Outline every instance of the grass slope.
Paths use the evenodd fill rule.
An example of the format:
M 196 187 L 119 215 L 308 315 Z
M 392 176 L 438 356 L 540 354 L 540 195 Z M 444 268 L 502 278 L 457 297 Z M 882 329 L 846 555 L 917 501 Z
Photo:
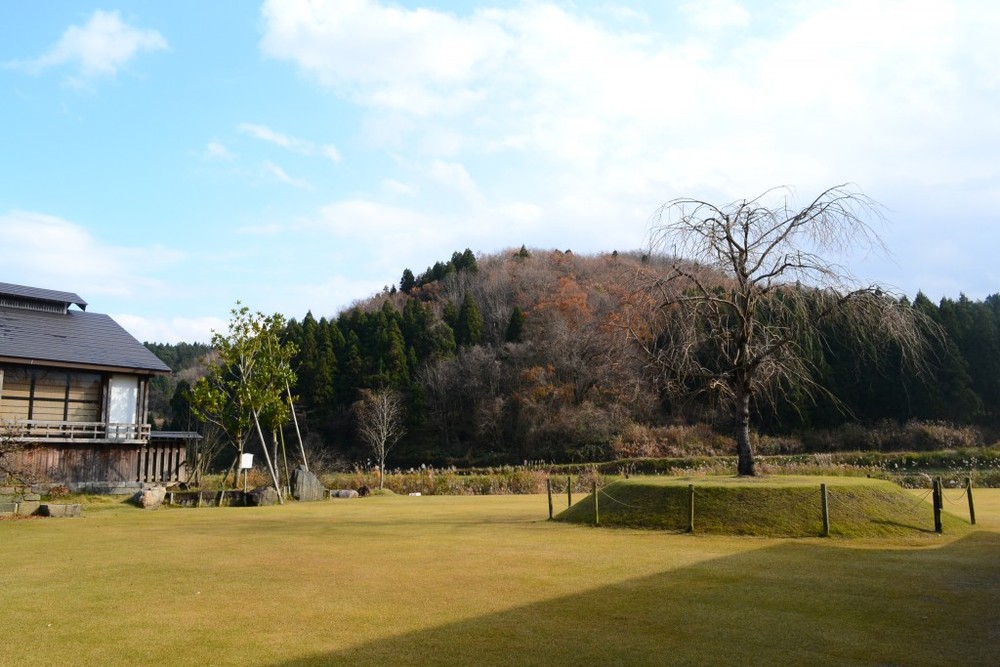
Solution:
M 952 534 L 870 540 L 758 539 L 629 530 L 604 531 L 547 521 L 546 496 L 466 497 L 382 497 L 259 508 L 170 509 L 147 513 L 124 505 L 106 505 L 81 519 L 0 521 L 0 664 L 186 665 L 685 664 L 993 664 L 1000 630 L 1000 559 L 1000 490 L 977 494 L 977 530 L 961 538 Z
M 618 481 L 599 490 L 598 505 L 601 526 L 687 531 L 690 508 L 689 484 L 695 487 L 695 533 L 777 537 L 804 537 L 822 535 L 822 518 L 820 484 L 827 483 L 831 536 L 854 537 L 905 536 L 933 531 L 933 512 L 929 495 L 924 501 L 890 482 L 865 478 L 780 476 L 752 478 L 724 477 L 673 478 L 669 477 L 644 477 Z M 596 522 L 592 493 L 558 515 L 557 520 L 592 525 Z M 969 522 L 945 512 L 942 520 L 947 533 L 965 533 Z

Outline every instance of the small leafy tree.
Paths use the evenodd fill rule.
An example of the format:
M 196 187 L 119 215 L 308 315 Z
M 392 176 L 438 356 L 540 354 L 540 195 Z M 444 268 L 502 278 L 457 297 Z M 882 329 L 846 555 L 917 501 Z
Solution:
M 642 294 L 648 307 L 644 320 L 630 324 L 628 331 L 658 374 L 666 392 L 677 400 L 707 394 L 722 400 L 734 417 L 739 474 L 752 476 L 756 473 L 750 435 L 751 407 L 758 402 L 774 401 L 789 391 L 814 396 L 821 391 L 818 351 L 829 347 L 831 337 L 877 359 L 891 348 L 903 356 L 903 362 L 918 367 L 933 328 L 926 317 L 880 285 L 860 283 L 830 256 L 858 248 L 867 252 L 883 250 L 882 242 L 865 218 L 881 213 L 875 201 L 843 184 L 825 191 L 801 209 L 791 205 L 787 192 L 769 191 L 754 199 L 718 206 L 695 199 L 676 199 L 662 206 L 654 221 L 651 246 L 663 255 L 663 261 L 645 272 Z
M 385 389 L 380 391 L 368 392 L 356 406 L 356 414 L 358 431 L 361 437 L 371 450 L 379 467 L 379 489 L 384 488 L 385 462 L 388 454 L 405 433 L 404 422 L 405 410 L 401 395 L 396 391 Z
M 278 479 L 277 461 L 273 461 L 264 432 L 265 425 L 273 434 L 291 419 L 290 385 L 296 381 L 290 362 L 296 351 L 294 344 L 281 342 L 286 320 L 279 314 L 267 316 L 259 312 L 253 313 L 239 302 L 232 311 L 227 334 L 213 332 L 212 344 L 216 356 L 208 366 L 206 375 L 197 382 L 192 391 L 191 407 L 195 415 L 219 428 L 238 452 L 231 470 L 235 470 L 249 440 L 255 432 L 258 436 L 275 486 L 281 499 L 281 485 Z

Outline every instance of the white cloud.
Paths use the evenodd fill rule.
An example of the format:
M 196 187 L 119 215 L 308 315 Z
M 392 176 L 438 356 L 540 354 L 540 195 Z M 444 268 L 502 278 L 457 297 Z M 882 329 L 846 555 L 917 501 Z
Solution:
M 143 342 L 175 344 L 181 342 L 196 343 L 211 343 L 212 330 L 226 332 L 228 321 L 222 318 L 212 317 L 188 318 L 184 317 L 147 317 L 125 313 L 111 314 L 113 319 L 138 340 Z
M 303 71 L 367 108 L 388 146 L 470 164 L 469 155 L 496 156 L 515 151 L 554 161 L 551 172 L 595 170 L 632 161 L 673 176 L 668 181 L 689 182 L 691 172 L 710 174 L 722 169 L 733 183 L 759 182 L 760 162 L 785 170 L 778 182 L 799 181 L 796 165 L 820 160 L 828 165 L 818 177 L 824 184 L 854 178 L 875 150 L 904 166 L 916 155 L 940 155 L 948 147 L 934 138 L 950 133 L 962 109 L 982 93 L 995 100 L 997 75 L 987 63 L 1000 54 L 996 46 L 983 45 L 982 25 L 997 25 L 997 11 L 984 4 L 962 12 L 941 1 L 854 0 L 788 12 L 775 26 L 762 14 L 758 31 L 735 40 L 707 40 L 694 33 L 665 34 L 652 24 L 629 31 L 607 27 L 576 9 L 543 2 L 524 3 L 509 9 L 478 10 L 464 17 L 428 9 L 409 10 L 372 0 L 320 2 L 270 0 L 262 9 L 266 30 L 260 46 L 266 55 L 291 61 Z M 685 5 L 690 25 L 701 30 L 754 25 L 749 10 L 731 0 Z M 747 156 L 735 152 L 721 165 L 717 153 L 698 157 L 706 142 L 720 146 L 749 144 L 781 151 Z M 959 52 L 974 43 L 969 69 L 955 67 Z M 992 115 L 984 110 L 975 123 L 992 130 Z M 686 155 L 685 165 L 665 160 L 667 152 Z
M 959 188 L 961 207 L 971 206 L 1000 176 L 995 157 L 1000 129 L 1000 39 L 1000 6 L 989 2 L 873 0 L 771 4 L 718 0 L 683 5 L 670 19 L 618 11 L 607 5 L 590 13 L 579 4 L 538 0 L 457 14 L 372 0 L 270 0 L 263 5 L 262 53 L 284 61 L 361 109 L 363 139 L 408 171 L 403 179 L 381 178 L 381 197 L 410 196 L 407 209 L 354 200 L 333 205 L 337 212 L 374 215 L 376 230 L 383 214 L 449 238 L 448 226 L 464 224 L 460 246 L 482 239 L 481 249 L 546 242 L 561 235 L 621 247 L 637 247 L 650 213 L 663 201 L 683 194 L 726 203 L 786 183 L 805 196 L 850 180 L 906 218 L 906 234 L 929 234 L 936 222 L 925 210 L 949 188 Z
M 36 59 L 11 63 L 31 72 L 38 72 L 51 68 L 69 65 L 77 68 L 77 76 L 70 78 L 72 84 L 83 85 L 88 81 L 100 77 L 112 77 L 139 53 L 169 49 L 166 39 L 156 30 L 140 29 L 133 27 L 122 21 L 117 11 L 108 12 L 97 9 L 84 26 L 70 26 L 50 49 Z
M 462 164 L 438 160 L 432 162 L 427 169 L 427 175 L 433 181 L 462 195 L 465 200 L 474 205 L 479 205 L 483 203 L 483 198 L 475 182 L 466 169 Z
M 272 178 L 277 181 L 297 188 L 309 190 L 313 189 L 312 184 L 307 180 L 290 176 L 283 168 L 269 161 L 264 161 L 261 165 L 264 172 Z
M 241 123 L 238 127 L 239 131 L 259 139 L 273 144 L 298 154 L 309 156 L 319 154 L 335 162 L 340 162 L 341 156 L 335 145 L 325 144 L 318 146 L 313 142 L 278 132 L 265 125 L 250 123 Z
M 436 110 L 465 108 L 468 97 L 478 99 L 476 92 L 460 88 L 481 70 L 490 68 L 506 50 L 506 34 L 496 23 L 478 12 L 468 19 L 461 19 L 451 14 L 422 8 L 410 10 L 370 0 L 347 0 L 340 2 L 312 2 L 308 0 L 267 0 L 261 9 L 267 29 L 260 45 L 265 54 L 277 58 L 293 60 L 324 84 L 341 87 L 350 94 L 378 101 L 379 105 L 418 108 L 425 114 Z M 411 80 L 418 83 L 409 89 L 401 83 Z
M 748 11 L 739 3 L 734 0 L 697 0 L 681 4 L 681 11 L 697 29 L 709 31 L 717 31 L 732 28 L 742 28 L 748 24 L 750 16 Z
M 84 227 L 57 217 L 33 212 L 14 211 L 0 217 L 0 236 L 4 241 L 0 246 L 0 263 L 7 282 L 75 292 L 90 301 L 89 294 L 129 298 L 142 293 L 145 299 L 163 290 L 164 284 L 150 275 L 153 270 L 181 260 L 180 253 L 161 247 L 130 247 L 110 245 L 94 238 Z
M 414 185 L 387 178 L 382 180 L 381 186 L 381 190 L 386 193 L 393 195 L 400 195 L 410 197 L 416 196 L 419 192 L 419 188 Z
M 319 148 L 322 155 L 335 162 L 340 162 L 342 158 L 341 154 L 335 146 L 331 144 L 324 144 Z
M 237 156 L 229 150 L 226 146 L 219 142 L 213 140 L 208 143 L 203 153 L 204 158 L 210 160 L 233 161 Z

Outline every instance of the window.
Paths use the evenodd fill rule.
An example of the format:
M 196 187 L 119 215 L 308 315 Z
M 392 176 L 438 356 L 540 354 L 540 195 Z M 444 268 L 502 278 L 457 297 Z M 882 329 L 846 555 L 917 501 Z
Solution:
M 3 375 L 2 395 L 0 395 L 0 419 L 11 420 L 24 420 L 90 422 L 99 421 L 100 413 L 102 380 L 100 374 L 37 368 L 21 368 L 14 367 L 0 370 Z

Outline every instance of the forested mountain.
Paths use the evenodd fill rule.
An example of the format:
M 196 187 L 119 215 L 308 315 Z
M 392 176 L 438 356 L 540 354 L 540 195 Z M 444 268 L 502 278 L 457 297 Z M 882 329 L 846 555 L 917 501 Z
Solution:
M 638 431 L 677 422 L 706 421 L 723 430 L 728 426 L 708 402 L 670 405 L 644 359 L 628 346 L 623 331 L 648 305 L 639 295 L 637 277 L 657 272 L 656 260 L 630 253 L 583 256 L 568 252 L 522 250 L 477 257 L 469 249 L 416 274 L 406 268 L 398 284 L 329 318 L 308 314 L 287 324 L 286 339 L 298 348 L 295 365 L 302 428 L 313 443 L 346 460 L 363 461 L 368 453 L 357 440 L 352 409 L 362 390 L 396 389 L 407 398 L 407 433 L 390 458 L 394 466 L 427 463 L 481 464 L 535 460 L 564 461 L 605 459 Z M 919 294 L 912 305 L 940 325 L 946 335 L 936 342 L 924 376 L 904 370 L 899 349 L 859 351 L 834 331 L 824 332 L 825 345 L 815 350 L 821 383 L 843 402 L 811 398 L 790 388 L 777 405 L 757 405 L 756 421 L 765 432 L 788 433 L 802 429 L 834 427 L 848 420 L 937 420 L 997 427 L 1000 418 L 1000 295 L 981 301 L 944 299 L 938 306 Z M 164 358 L 169 346 L 149 346 Z M 183 412 L 183 402 L 175 396 L 176 411 Z

